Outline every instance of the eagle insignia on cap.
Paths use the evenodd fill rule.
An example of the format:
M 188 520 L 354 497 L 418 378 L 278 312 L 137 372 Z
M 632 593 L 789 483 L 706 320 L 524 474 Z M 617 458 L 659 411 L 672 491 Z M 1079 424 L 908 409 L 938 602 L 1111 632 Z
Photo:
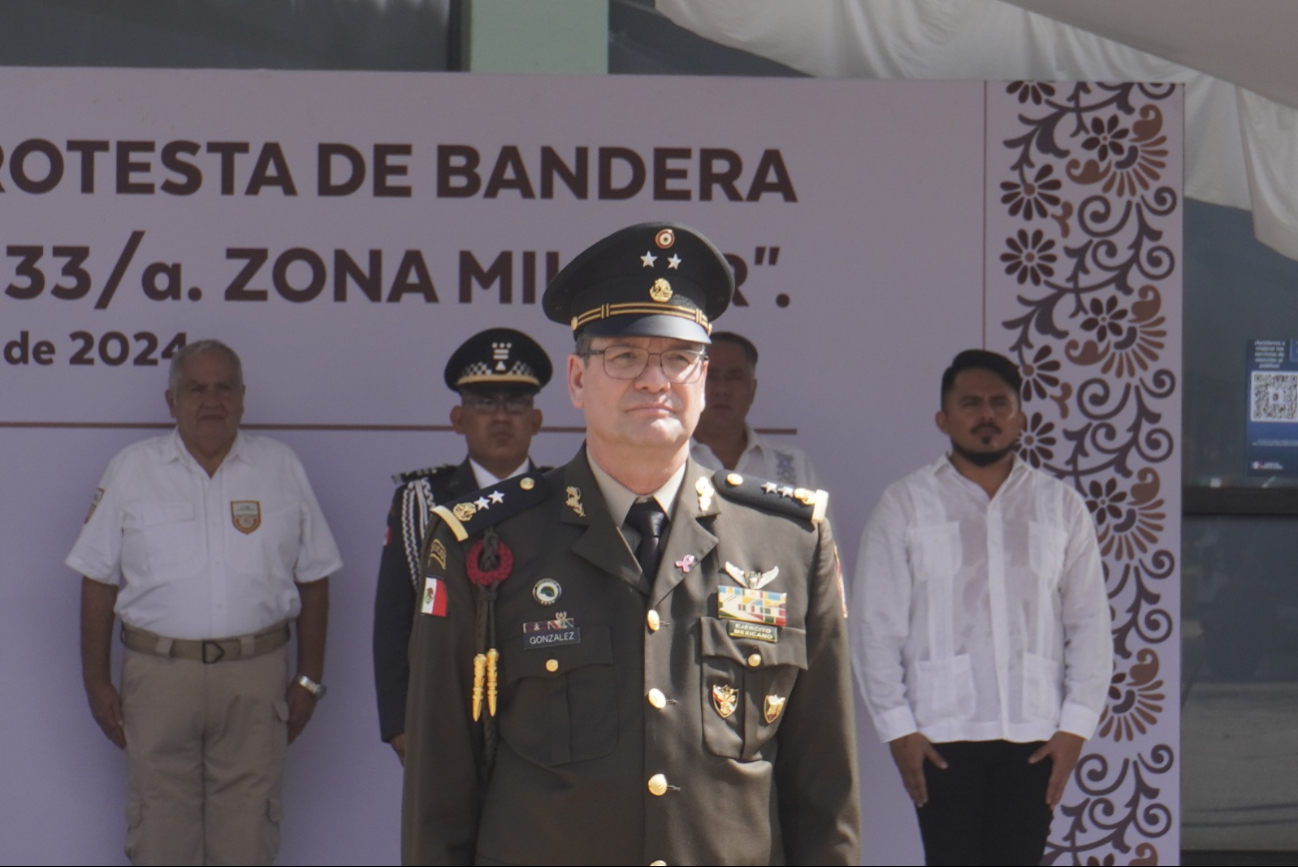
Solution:
M 662 278 L 657 278 L 649 289 L 649 294 L 652 300 L 661 303 L 665 303 L 672 298 L 673 293 L 669 282 Z

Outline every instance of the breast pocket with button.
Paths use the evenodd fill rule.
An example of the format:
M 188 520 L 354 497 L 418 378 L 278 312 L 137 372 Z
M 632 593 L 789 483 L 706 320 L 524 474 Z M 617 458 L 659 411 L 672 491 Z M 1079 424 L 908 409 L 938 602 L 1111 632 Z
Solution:
M 232 565 L 240 572 L 264 578 L 293 575 L 301 539 L 300 513 L 295 505 L 276 508 L 257 502 L 255 520 L 245 511 L 236 518 L 233 510 L 222 517 L 240 531 L 226 534 L 227 548 Z M 251 504 L 257 501 L 243 501 Z
M 803 629 L 789 626 L 779 627 L 777 642 L 737 639 L 730 634 L 728 627 L 740 621 L 706 617 L 701 622 L 702 708 L 704 738 L 708 751 L 723 757 L 745 760 L 757 758 L 760 751 L 776 734 L 799 673 L 807 668 L 806 635 Z
M 908 531 L 907 539 L 913 574 L 917 580 L 938 582 L 947 586 L 960 566 L 962 553 L 960 531 L 960 525 L 957 521 L 916 527 Z
M 200 554 L 200 532 L 193 504 L 189 502 L 145 503 L 131 509 L 134 515 L 137 532 L 123 537 L 123 560 L 134 559 L 142 553 L 152 575 L 164 571 L 174 577 L 178 565 L 195 562 Z M 140 545 L 144 551 L 130 551 L 134 544 Z
M 527 645 L 527 636 L 517 636 L 501 648 L 501 693 L 500 735 L 506 744 L 521 756 L 541 766 L 554 766 L 604 757 L 615 750 L 618 734 L 617 683 L 609 631 L 606 626 L 581 626 L 579 643 L 537 648 Z

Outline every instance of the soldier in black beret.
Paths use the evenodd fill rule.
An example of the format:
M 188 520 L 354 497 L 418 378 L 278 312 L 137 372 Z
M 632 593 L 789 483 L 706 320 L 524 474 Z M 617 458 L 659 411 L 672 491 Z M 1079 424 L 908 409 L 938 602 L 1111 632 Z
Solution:
M 433 505 L 449 502 L 498 481 L 536 469 L 529 457 L 530 442 L 542 424 L 542 412 L 533 406 L 533 398 L 552 376 L 552 365 L 545 351 L 529 336 L 510 328 L 493 328 L 478 333 L 463 343 L 447 361 L 444 376 L 447 387 L 460 395 L 460 403 L 451 409 L 450 420 L 456 432 L 465 437 L 469 455 L 461 462 L 399 473 L 392 478 L 397 485 L 389 512 L 376 592 L 373 649 L 381 736 L 404 762 L 406 696 L 409 677 L 408 648 L 419 586 L 419 554 Z
M 715 475 L 689 459 L 689 440 L 702 408 L 709 332 L 734 293 L 733 276 L 723 256 L 706 238 L 680 224 L 648 223 L 617 231 L 579 255 L 549 284 L 542 302 L 547 315 L 573 330 L 577 347 L 566 363 L 569 394 L 586 419 L 587 443 L 571 462 L 546 474 L 530 473 L 437 508 L 422 561 L 423 593 L 414 629 L 403 819 L 404 863 L 723 864 L 858 864 L 859 828 L 853 701 L 838 557 L 825 519 L 826 494 L 721 471 Z

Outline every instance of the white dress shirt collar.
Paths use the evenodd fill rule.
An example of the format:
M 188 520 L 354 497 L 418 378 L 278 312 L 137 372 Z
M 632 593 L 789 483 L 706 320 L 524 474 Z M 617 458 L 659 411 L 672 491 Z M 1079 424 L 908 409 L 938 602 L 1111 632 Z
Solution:
M 470 457 L 469 462 L 479 489 L 486 488 L 519 475 L 527 471 L 531 464 L 530 456 L 511 472 L 502 477 L 498 478 Z

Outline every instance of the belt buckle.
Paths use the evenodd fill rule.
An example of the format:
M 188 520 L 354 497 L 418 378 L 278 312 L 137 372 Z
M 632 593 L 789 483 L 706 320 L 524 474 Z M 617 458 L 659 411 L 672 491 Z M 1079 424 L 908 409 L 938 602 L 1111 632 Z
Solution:
M 202 640 L 201 645 L 201 660 L 203 664 L 213 664 L 222 660 L 226 654 L 220 641 Z M 209 649 L 215 649 L 216 655 L 209 658 Z

